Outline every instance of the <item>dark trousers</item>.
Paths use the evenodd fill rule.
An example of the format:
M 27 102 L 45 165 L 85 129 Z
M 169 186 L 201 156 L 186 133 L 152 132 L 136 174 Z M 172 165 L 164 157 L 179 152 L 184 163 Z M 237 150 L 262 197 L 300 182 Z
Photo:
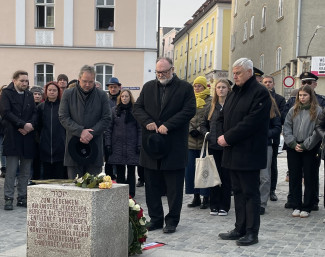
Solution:
M 316 181 L 318 181 L 317 177 L 319 173 L 319 163 L 317 160 L 317 154 L 319 146 L 317 146 L 309 151 L 298 152 L 293 149 L 287 149 L 287 153 L 288 167 L 290 171 L 289 178 L 289 190 L 291 194 L 291 202 L 293 206 L 293 209 L 298 209 L 304 211 L 310 212 L 315 202 L 315 192 L 317 192 Z M 304 177 L 304 191 L 303 202 L 302 199 L 302 179 Z
M 44 179 L 64 179 L 65 177 L 65 169 L 63 165 L 63 161 L 59 162 L 52 162 L 54 163 L 47 162 L 43 162 L 43 167 L 44 171 L 43 176 Z
M 151 219 L 151 223 L 156 226 L 160 226 L 164 224 L 164 212 L 162 203 L 161 196 L 166 192 L 169 209 L 169 213 L 165 217 L 165 221 L 166 225 L 177 226 L 180 220 L 180 215 L 182 206 L 185 169 L 171 170 L 155 170 L 144 168 L 145 180 L 145 187 L 146 203 L 148 208 L 148 212 Z
M 228 212 L 230 208 L 231 200 L 231 182 L 230 177 L 229 170 L 225 169 L 226 168 L 221 167 L 221 163 L 223 151 L 221 150 L 217 150 L 209 149 L 209 153 L 212 154 L 215 160 L 216 164 L 222 184 L 214 187 L 210 188 L 210 209 L 224 210 Z
M 135 195 L 135 166 L 133 165 L 127 165 L 127 176 L 125 176 L 125 170 L 126 172 L 125 165 L 116 165 L 117 175 L 116 183 L 128 184 L 129 186 L 129 195 L 133 198 Z
M 271 186 L 270 191 L 275 191 L 276 189 L 277 182 L 278 178 L 278 169 L 277 164 L 278 150 L 279 144 L 273 144 L 272 147 L 273 152 L 272 153 L 271 173 Z
M 138 178 L 139 176 L 138 181 L 143 183 L 145 182 L 144 173 L 144 169 L 143 167 L 139 165 L 138 167 L 137 165 L 137 168 Z
M 260 193 L 259 189 L 260 179 L 260 170 L 230 170 L 230 173 L 232 185 L 232 189 L 234 194 L 234 198 L 236 218 L 235 228 L 239 233 L 246 234 L 251 234 L 258 235 L 260 224 Z

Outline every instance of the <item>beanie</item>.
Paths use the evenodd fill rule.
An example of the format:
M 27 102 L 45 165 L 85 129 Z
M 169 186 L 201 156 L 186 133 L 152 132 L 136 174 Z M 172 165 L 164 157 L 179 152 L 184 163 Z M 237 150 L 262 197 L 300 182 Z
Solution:
M 193 85 L 198 84 L 202 85 L 202 87 L 203 85 L 206 90 L 207 86 L 207 81 L 205 77 L 204 76 L 200 76 L 198 77 L 194 80 Z
M 61 80 L 65 80 L 68 84 L 69 81 L 67 75 L 63 74 L 59 74 L 57 78 L 57 81 Z

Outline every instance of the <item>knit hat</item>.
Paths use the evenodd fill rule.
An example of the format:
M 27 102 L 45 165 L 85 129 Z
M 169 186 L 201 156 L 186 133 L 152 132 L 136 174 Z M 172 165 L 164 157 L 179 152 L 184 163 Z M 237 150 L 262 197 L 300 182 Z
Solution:
M 202 85 L 202 87 L 203 85 L 206 90 L 207 86 L 207 81 L 205 77 L 204 76 L 200 76 L 198 77 L 194 80 L 193 85 L 198 84 Z
M 30 88 L 30 93 L 31 91 L 34 95 L 35 92 L 37 92 L 41 94 L 45 93 L 44 92 L 43 88 L 39 86 L 36 85 Z
M 69 81 L 67 75 L 63 74 L 59 74 L 57 78 L 57 81 L 61 80 L 65 80 L 68 84 Z

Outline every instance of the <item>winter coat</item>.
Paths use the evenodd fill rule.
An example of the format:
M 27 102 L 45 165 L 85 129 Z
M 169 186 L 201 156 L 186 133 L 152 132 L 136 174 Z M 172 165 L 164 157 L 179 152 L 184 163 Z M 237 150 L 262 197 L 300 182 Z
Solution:
M 78 84 L 75 88 L 67 89 L 64 92 L 59 109 L 59 119 L 61 123 L 66 130 L 66 138 L 64 162 L 64 166 L 78 166 L 79 164 L 74 161 L 71 157 L 68 150 L 68 144 L 71 138 L 74 136 L 80 137 L 83 129 L 93 129 L 92 135 L 94 136 L 92 140 L 97 144 L 98 150 L 98 155 L 94 163 L 91 164 L 94 166 L 103 166 L 103 131 L 109 126 L 111 119 L 111 109 L 106 92 L 95 87 L 91 93 L 89 94 L 86 103 L 84 100 Z
M 320 137 L 322 141 L 321 150 L 321 156 L 324 161 L 325 151 L 325 109 L 323 109 L 321 114 L 319 115 L 317 120 L 316 123 L 316 131 Z
M 277 116 L 271 119 L 270 118 L 268 133 L 268 146 L 272 146 L 273 142 L 279 138 L 282 128 L 281 121 L 281 117 L 277 115 Z
M 117 116 L 116 109 L 116 105 L 112 110 L 112 121 L 110 125 L 104 134 L 105 140 L 105 146 L 112 148 L 112 154 L 109 156 L 108 163 L 112 164 L 133 165 L 139 165 L 139 152 L 141 145 L 141 127 L 134 118 L 126 124 L 124 121 L 126 114 L 126 110 L 122 111 L 120 117 Z
M 34 101 L 33 95 L 30 91 L 26 90 L 24 92 L 24 102 L 22 107 L 17 100 L 19 96 L 17 91 L 15 90 L 13 82 L 3 89 L 1 97 L 0 106 L 0 112 L 2 119 L 2 124 L 4 128 L 3 155 L 6 156 L 21 156 L 28 159 L 33 159 L 35 154 L 35 131 L 32 131 L 24 136 L 18 130 L 19 128 L 23 128 L 26 123 L 31 123 L 35 129 L 37 125 L 37 114 L 36 107 Z
M 256 170 L 265 169 L 267 162 L 267 144 L 269 124 L 271 103 L 269 92 L 264 86 L 257 82 L 254 75 L 241 86 L 234 85 L 233 89 L 227 97 L 223 108 L 217 121 L 217 137 L 224 135 L 225 140 L 229 146 L 224 147 L 222 162 L 223 167 L 234 170 Z
M 47 100 L 41 103 L 37 106 L 38 118 L 38 129 L 40 137 L 40 146 L 39 144 L 40 152 L 40 157 L 41 161 L 50 163 L 62 161 L 64 160 L 65 144 L 65 130 L 61 124 L 59 120 L 58 113 L 60 102 L 59 98 L 55 102 L 51 102 Z
M 187 165 L 189 122 L 196 112 L 196 101 L 192 85 L 180 79 L 174 74 L 173 78 L 165 87 L 161 85 L 158 80 L 151 80 L 144 85 L 139 97 L 134 105 L 133 113 L 142 128 L 142 137 L 151 132 L 146 129 L 146 125 L 150 123 L 155 122 L 158 127 L 163 124 L 168 130 L 166 137 L 165 137 L 170 147 L 168 154 L 159 160 L 152 159 L 142 148 L 140 155 L 140 165 L 146 168 L 151 169 L 171 170 L 182 169 Z M 161 100 L 159 87 L 165 88 L 165 93 Z
M 206 103 L 203 108 L 196 108 L 196 113 L 194 117 L 190 120 L 189 131 L 190 132 L 193 130 L 198 130 L 200 133 L 200 124 L 201 124 L 203 120 L 207 109 L 210 109 L 210 106 L 212 97 L 210 96 L 208 96 L 205 100 Z M 202 146 L 204 138 L 204 134 L 201 134 L 196 137 L 192 137 L 189 133 L 188 140 L 188 149 L 199 150 L 203 147 Z
M 322 138 L 318 134 L 315 129 L 316 124 L 316 120 L 312 121 L 310 116 L 309 109 L 302 108 L 294 118 L 293 116 L 294 108 L 292 107 L 287 114 L 283 128 L 283 132 L 284 140 L 288 147 L 293 149 L 296 147 L 297 143 L 301 144 L 301 148 L 308 150 L 312 150 Z M 317 118 L 322 111 L 321 107 L 317 105 Z

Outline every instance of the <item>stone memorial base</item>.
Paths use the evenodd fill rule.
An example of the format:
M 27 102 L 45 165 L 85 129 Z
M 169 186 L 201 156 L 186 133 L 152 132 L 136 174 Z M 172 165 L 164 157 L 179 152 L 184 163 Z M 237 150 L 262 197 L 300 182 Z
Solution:
M 47 185 L 37 185 L 28 187 L 27 226 L 27 256 L 32 257 L 55 257 L 59 256 L 80 257 L 124 257 L 128 256 L 128 245 L 129 213 L 128 196 L 129 194 L 128 185 L 114 184 L 111 189 L 90 189 L 82 188 L 72 185 L 64 185 L 51 184 Z

